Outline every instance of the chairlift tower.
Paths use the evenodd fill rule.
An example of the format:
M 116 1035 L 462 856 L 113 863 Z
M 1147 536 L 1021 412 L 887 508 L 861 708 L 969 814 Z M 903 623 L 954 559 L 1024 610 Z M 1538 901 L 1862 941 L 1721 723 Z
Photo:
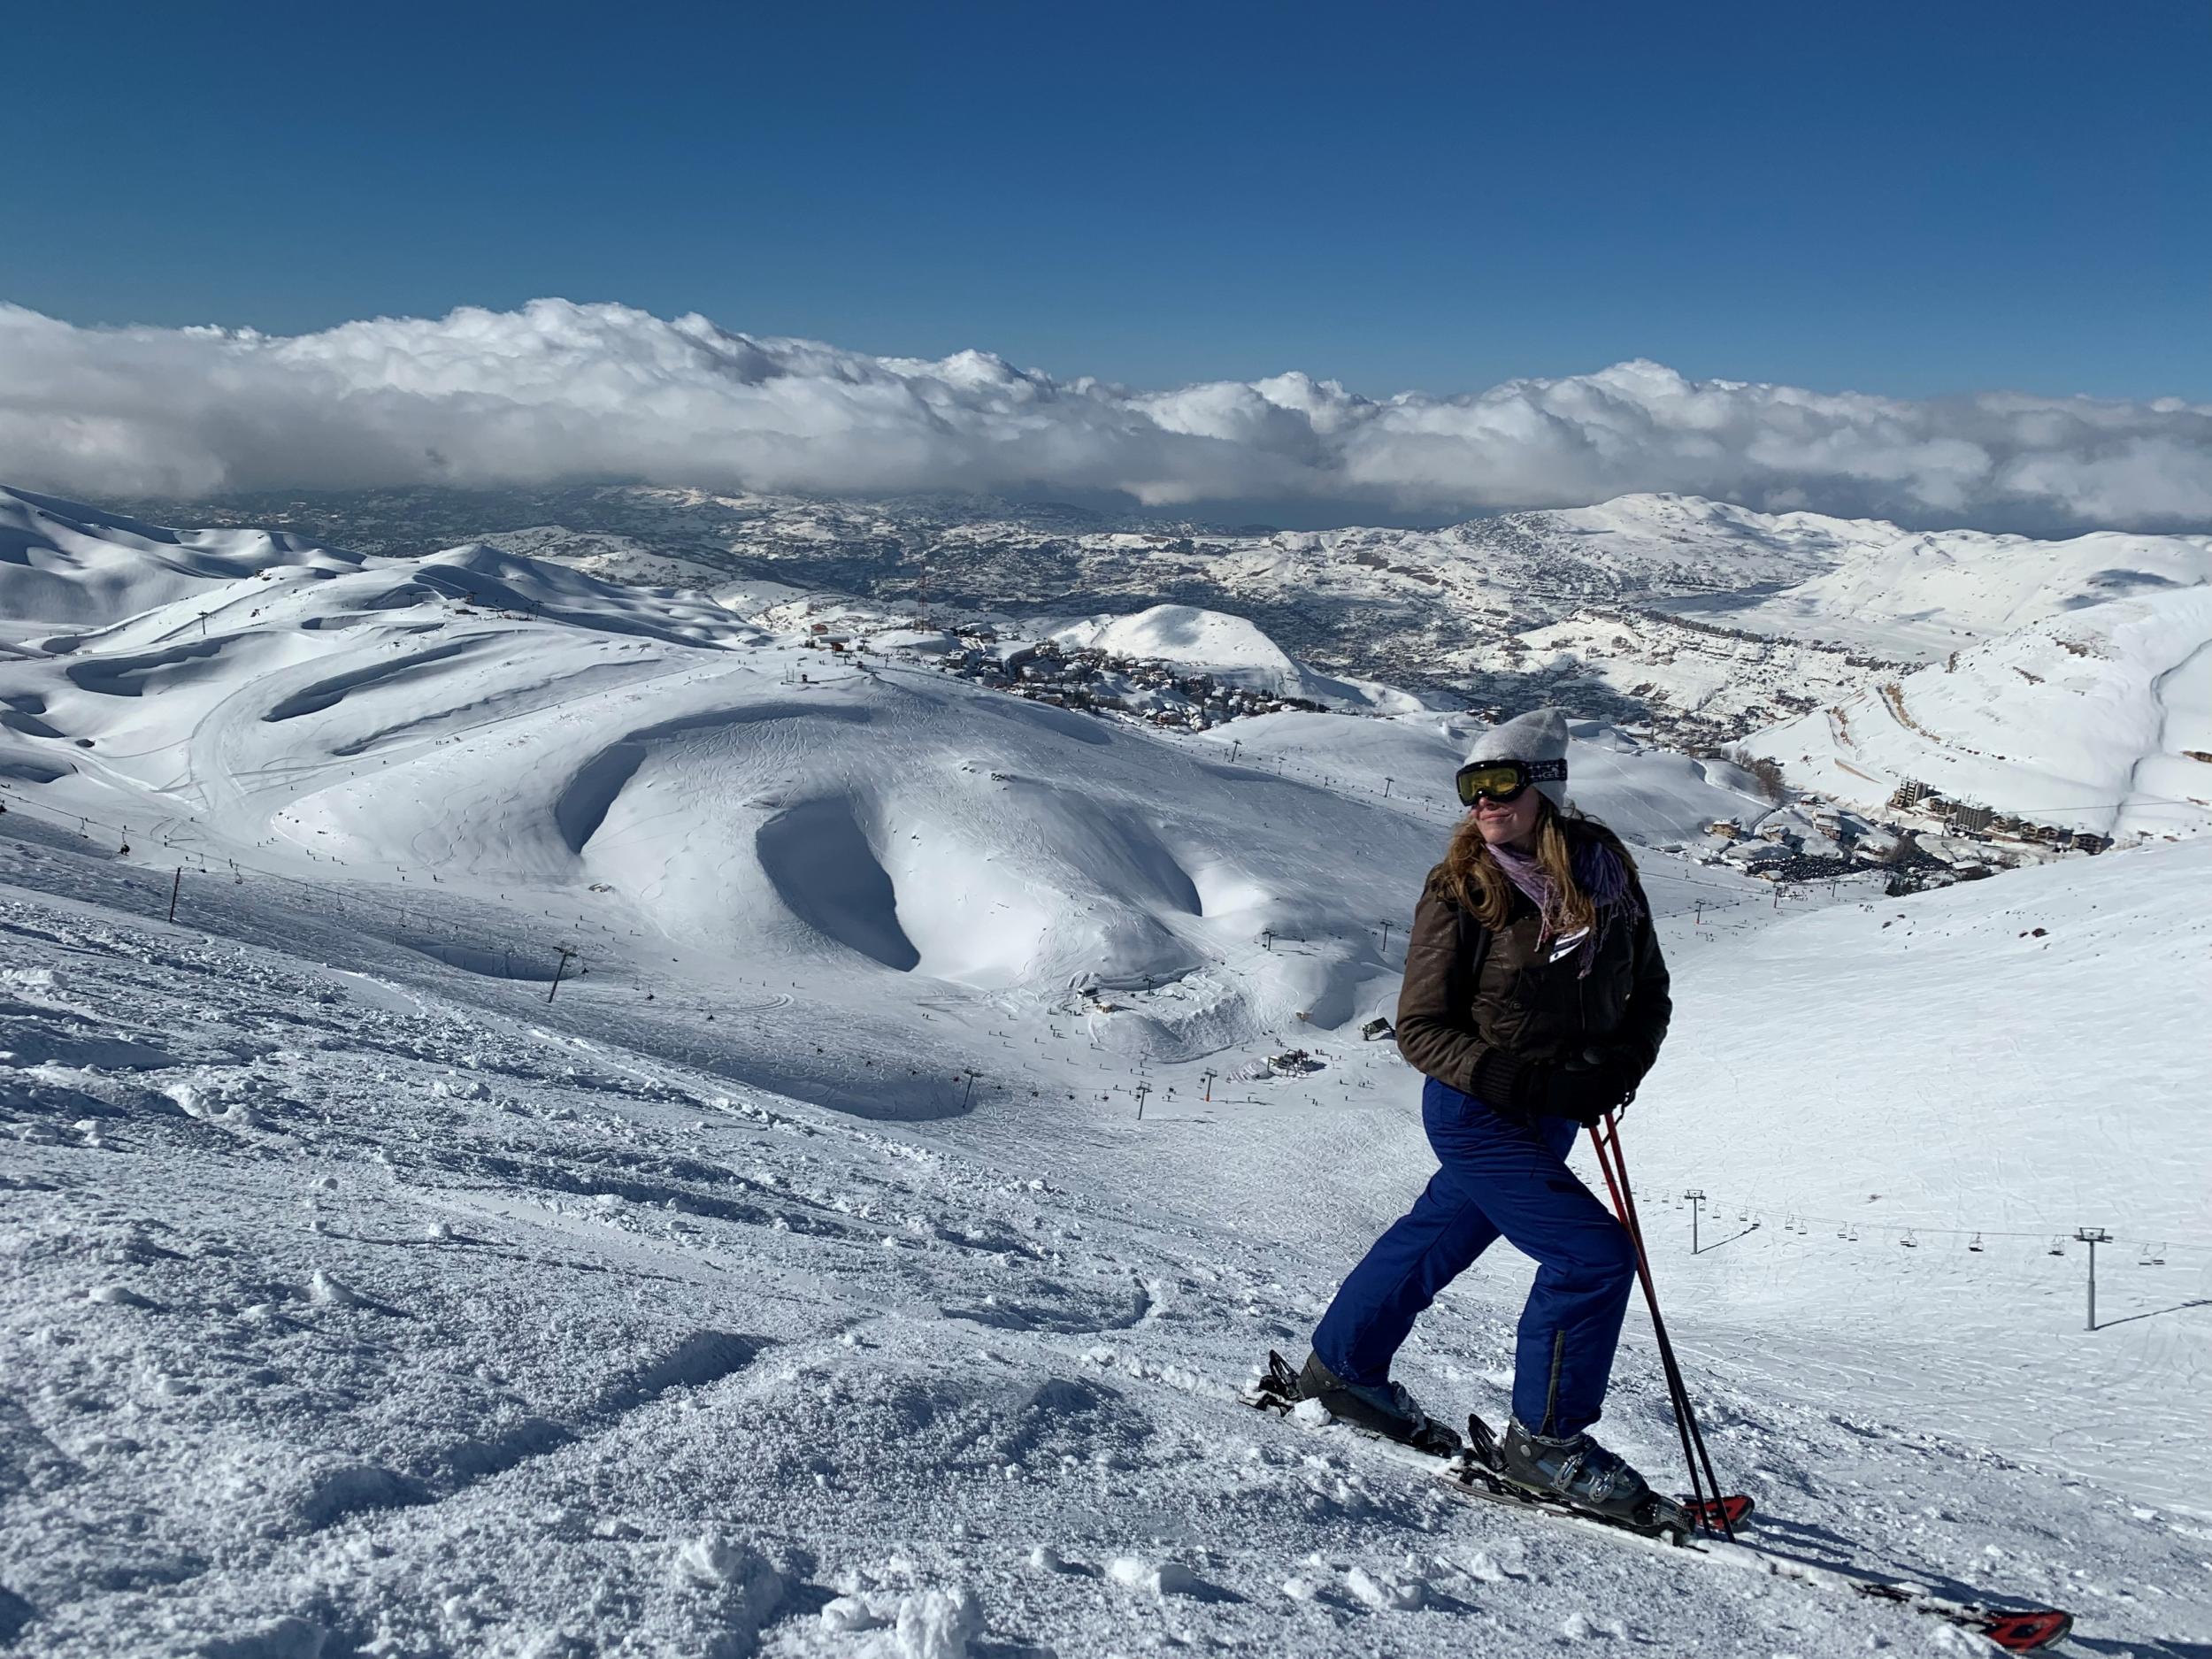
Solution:
M 2097 1244 L 2111 1241 L 2111 1234 L 2102 1227 L 2081 1227 L 2073 1236 L 2078 1241 L 2085 1243 L 2089 1248 L 2087 1294 L 2086 1329 L 2093 1332 L 2096 1329 L 2095 1252 Z
M 570 962 L 580 954 L 572 948 L 563 945 L 556 947 L 558 956 L 555 974 L 548 993 L 547 1002 L 552 1002 Z M 405 926 L 404 911 L 403 913 L 403 926 Z

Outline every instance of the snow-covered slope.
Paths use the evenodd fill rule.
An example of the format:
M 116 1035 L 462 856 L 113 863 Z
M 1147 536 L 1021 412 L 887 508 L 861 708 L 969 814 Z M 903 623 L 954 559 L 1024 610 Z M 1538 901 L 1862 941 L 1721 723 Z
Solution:
M 244 529 L 171 530 L 75 503 L 0 487 L 0 644 L 19 637 L 27 627 L 52 624 L 96 625 L 114 621 L 282 565 L 322 573 L 356 568 L 359 561 L 293 534 Z
M 1886 521 L 1849 519 L 1808 512 L 1763 513 L 1729 503 L 1673 494 L 1633 494 L 1585 508 L 1508 516 L 1507 521 L 1525 526 L 1531 533 L 1564 534 L 1586 557 L 1609 561 L 1625 572 L 1639 567 L 1669 569 L 1708 587 L 1739 588 L 1829 570 L 1885 543 L 1900 533 Z
M 1903 779 L 1919 779 L 1955 799 L 2116 837 L 2200 832 L 2212 826 L 2212 586 L 2200 586 L 2078 609 L 1995 640 L 1755 736 L 1750 746 L 1783 761 L 1793 782 L 1847 801 L 1878 806 Z
M 1134 1056 L 1272 1042 L 1371 1017 L 1390 972 L 1380 924 L 1439 852 L 1438 813 L 1472 724 L 1416 715 L 1394 787 L 1334 788 L 1294 738 L 1257 764 L 1223 764 L 1223 745 L 1177 745 L 1142 728 L 1008 696 L 926 669 L 812 650 L 803 617 L 774 634 L 699 595 L 626 587 L 479 544 L 421 557 L 272 565 L 250 576 L 203 572 L 190 594 L 85 633 L 41 634 L 35 656 L 0 663 L 0 772 L 31 803 L 149 835 L 194 863 L 400 888 L 435 881 L 449 905 L 534 892 L 549 934 L 632 957 L 820 987 L 852 1008 L 821 1050 L 780 1056 L 764 1083 L 885 1117 L 943 1110 L 936 1095 L 879 1086 L 860 1058 L 897 1042 L 950 985 L 1076 1015 L 1091 992 L 1120 998 L 1092 1039 Z M 1732 775 L 1708 783 L 1692 762 L 1599 750 L 1584 803 L 1669 844 L 1752 804 Z M 1302 684 L 1324 683 L 1248 626 L 1193 611 L 1179 619 Z M 1651 885 L 1664 905 L 1723 879 L 1655 859 Z M 1360 860 L 1327 882 L 1310 879 L 1312 847 L 1360 847 Z M 1353 744 L 1383 755 L 1397 722 L 1344 717 Z
M 1887 664 L 1843 649 L 1779 639 L 1655 611 L 1585 609 L 1566 620 L 1521 634 L 1530 668 L 1553 673 L 1595 676 L 1678 741 L 1696 734 L 1709 743 L 1793 717 L 1821 702 L 1839 700 L 1863 688 Z
M 359 889 L 192 879 L 175 928 L 162 874 L 15 810 L 0 821 L 0 1122 L 13 1132 L 0 1243 L 9 1493 L 0 1516 L 0 1621 L 19 1651 L 52 1655 L 442 1651 L 1087 1655 L 1196 1643 L 1268 1652 L 1533 1653 L 1594 1640 L 1712 1653 L 1967 1649 L 1901 1610 L 1456 1504 L 1355 1440 L 1248 1413 L 1231 1394 L 1267 1346 L 1295 1352 L 1340 1271 L 1425 1177 L 1414 1079 L 1387 1045 L 1317 1033 L 1318 1073 L 1231 1084 L 1216 1056 L 1153 1064 L 1141 1123 L 1118 1057 L 1075 1043 L 1055 1054 L 1072 1099 L 1004 1087 L 1006 1056 L 1047 1043 L 1055 1020 L 1000 1009 L 970 1048 L 986 1080 L 968 1117 L 899 1130 L 733 1084 L 764 1048 L 807 1045 L 847 1012 L 804 992 L 604 956 L 549 1003 L 541 989 L 390 939 Z M 2212 1635 L 2203 1574 L 2205 1444 L 2188 1426 L 2212 1293 L 2191 1011 L 2207 996 L 2205 849 L 2193 847 L 2013 877 L 1891 909 L 1666 926 L 1678 999 L 1674 1040 L 1626 1128 L 1673 1325 L 1724 1479 L 1758 1496 L 1765 1545 L 1822 1567 L 2078 1610 L 2084 1642 L 2180 1652 Z M 1501 1250 L 1429 1314 L 1399 1373 L 1438 1406 L 1498 1411 L 1527 1264 Z M 1675 1458 L 1641 1314 L 1624 1340 L 1606 1438 L 1664 1479 Z M 2046 1249 L 2067 1222 L 2108 1225 L 2097 1333 L 2080 1330 L 2081 1256 Z M 940 1000 L 874 1065 L 943 1075 Z M 535 904 L 457 908 L 479 939 L 531 938 Z M 1666 1196 L 1693 1185 L 1710 1195 L 1701 1255 Z
M 1841 906 L 1677 957 L 1678 1016 L 1667 1057 L 1630 1118 L 1647 1183 L 1660 1194 L 1706 1190 L 1703 1242 L 1740 1235 L 1716 1253 L 1686 1256 L 1687 1212 L 1669 1210 L 1667 1272 L 1713 1325 L 1732 1327 L 1710 1352 L 1730 1374 L 1785 1375 L 1826 1355 L 1849 1404 L 1917 1428 L 2013 1445 L 2085 1483 L 2115 1479 L 2147 1502 L 2203 1508 L 2192 1470 L 2204 1449 L 2193 1373 L 2212 1345 L 2212 1118 L 2202 1111 L 2201 1021 L 2212 1003 L 2212 845 L 2196 843 L 2068 862 L 1902 900 Z M 2070 1236 L 2083 1226 L 2108 1229 L 2116 1241 L 2099 1257 L 2100 1333 L 2082 1331 L 2088 1252 Z
M 419 557 L 307 557 L 202 572 L 133 616 L 65 603 L 1 664 L 0 1125 L 14 1136 L 0 1168 L 0 1640 L 40 1655 L 648 1653 L 1094 1655 L 1170 1647 L 1279 1653 L 1533 1653 L 1594 1640 L 1725 1654 L 1940 1647 L 1901 1610 L 1455 1504 L 1354 1440 L 1246 1412 L 1233 1390 L 1270 1345 L 1295 1355 L 1341 1272 L 1428 1177 L 1414 1074 L 1359 1026 L 1394 1005 L 1411 898 L 1451 825 L 1444 791 L 1475 723 L 1453 714 L 1278 714 L 1175 738 L 818 649 L 695 595 L 625 588 L 481 545 Z M 1675 977 L 1675 1034 L 1625 1128 L 1673 1327 L 1725 1478 L 1758 1496 L 1770 1546 L 1836 1570 L 2077 1609 L 2085 1642 L 2177 1653 L 2212 1640 L 2206 1446 L 2185 1414 L 2207 1363 L 2212 1263 L 2197 1029 L 2211 991 L 2212 845 L 2115 854 L 1899 902 L 1800 901 L 1648 851 L 1641 858 Z M 1748 805 L 1739 775 L 1584 725 L 1571 755 L 1576 797 L 1651 848 Z M 1399 1374 L 1438 1409 L 1499 1411 L 1527 1263 L 1501 1249 L 1428 1315 Z M 1603 1433 L 1663 1480 L 1679 1479 L 1647 1326 L 1632 1317 Z M 2097 1333 L 2080 1330 L 2081 1251 L 2048 1246 L 2077 1225 L 2108 1225 Z M 2136 650 L 2188 595 L 2165 595 L 2099 636 Z M 1697 1255 L 1671 1194 L 1708 1193 Z
M 2212 536 L 2097 533 L 2056 542 L 1955 529 L 1860 542 L 1837 566 L 1724 618 L 1734 626 L 1779 635 L 1837 640 L 1890 656 L 1924 658 L 2111 600 L 2212 583 Z

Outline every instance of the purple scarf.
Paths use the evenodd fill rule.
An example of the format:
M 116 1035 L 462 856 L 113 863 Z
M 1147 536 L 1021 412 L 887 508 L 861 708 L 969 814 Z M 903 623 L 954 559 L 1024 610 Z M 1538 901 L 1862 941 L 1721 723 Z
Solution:
M 1628 869 L 1618 855 L 1601 841 L 1585 841 L 1572 848 L 1571 866 L 1576 882 L 1591 899 L 1598 910 L 1596 924 L 1575 949 L 1579 958 L 1578 977 L 1587 977 L 1594 964 L 1598 945 L 1617 918 L 1632 925 L 1641 913 L 1632 894 Z M 1534 856 L 1499 845 L 1491 845 L 1486 849 L 1511 882 L 1534 905 L 1542 919 L 1539 937 L 1540 945 L 1557 930 L 1559 899 L 1556 885 Z

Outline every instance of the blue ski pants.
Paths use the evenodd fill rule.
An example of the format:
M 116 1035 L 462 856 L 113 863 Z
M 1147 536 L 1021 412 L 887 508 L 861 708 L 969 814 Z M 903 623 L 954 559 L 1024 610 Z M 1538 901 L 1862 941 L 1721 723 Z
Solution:
M 1429 1078 L 1423 1094 L 1424 1126 L 1440 1166 L 1409 1213 L 1389 1228 L 1347 1277 L 1313 1335 L 1313 1350 L 1326 1367 L 1349 1383 L 1386 1383 L 1394 1355 L 1436 1295 L 1501 1235 L 1540 1264 L 1518 1329 L 1513 1412 L 1525 1427 L 1541 1436 L 1568 1437 L 1598 1420 L 1636 1268 L 1635 1248 L 1626 1230 L 1571 1172 L 1564 1161 L 1580 1128 L 1571 1119 L 1547 1117 L 1525 1121 L 1500 1115 L 1479 1100 Z

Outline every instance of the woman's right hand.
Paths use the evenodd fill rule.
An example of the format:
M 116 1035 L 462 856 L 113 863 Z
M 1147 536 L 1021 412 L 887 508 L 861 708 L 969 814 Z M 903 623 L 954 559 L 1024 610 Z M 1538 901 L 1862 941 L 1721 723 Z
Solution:
M 1640 1070 L 1630 1056 L 1615 1049 L 1594 1048 L 1560 1068 L 1545 1068 L 1543 1110 L 1552 1115 L 1570 1118 L 1586 1126 L 1596 1124 L 1626 1100 L 1640 1081 Z

